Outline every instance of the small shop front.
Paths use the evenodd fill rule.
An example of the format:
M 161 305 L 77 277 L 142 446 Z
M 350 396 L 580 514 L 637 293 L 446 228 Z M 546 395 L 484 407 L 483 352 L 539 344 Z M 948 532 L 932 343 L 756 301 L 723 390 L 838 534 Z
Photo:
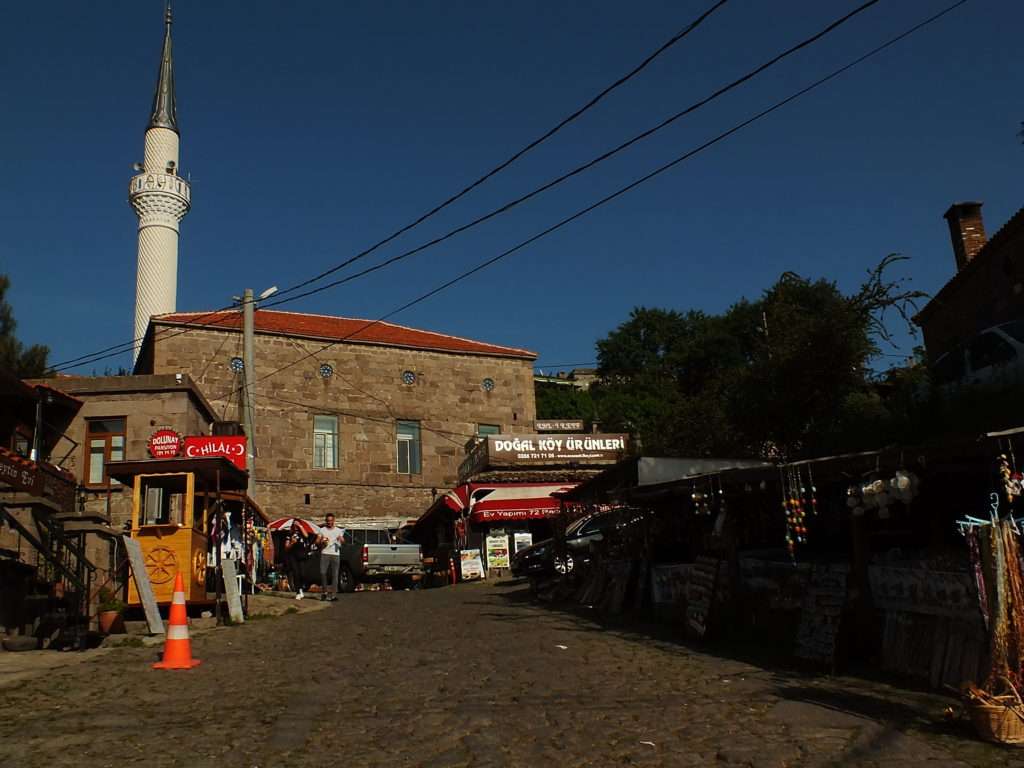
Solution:
M 510 568 L 511 555 L 535 542 L 553 535 L 561 504 L 558 494 L 570 491 L 576 484 L 571 482 L 553 483 L 519 483 L 484 482 L 462 484 L 440 496 L 414 526 L 414 536 L 424 547 L 425 556 L 450 553 L 475 573 L 478 561 L 481 575 L 488 570 L 504 571 Z
M 265 514 L 245 495 L 247 473 L 222 456 L 199 458 L 173 458 L 112 462 L 108 465 L 110 476 L 132 491 L 131 537 L 139 542 L 142 557 L 157 603 L 169 603 L 173 596 L 175 576 L 183 574 L 188 603 L 210 603 L 210 591 L 220 594 L 220 581 L 214 574 L 225 559 L 237 560 L 240 577 L 253 579 L 260 539 L 258 532 L 265 524 Z M 141 598 L 133 580 L 128 580 L 128 606 L 141 606 Z
M 1015 684 L 1024 674 L 1024 660 L 1006 659 L 1005 647 L 1024 647 L 1024 615 L 994 618 L 1009 594 L 1024 593 L 1015 520 L 1020 517 L 1023 479 L 1014 457 L 1024 430 L 924 445 L 699 474 L 669 483 L 623 487 L 603 477 L 578 487 L 565 501 L 583 510 L 616 507 L 642 510 L 628 517 L 640 523 L 617 527 L 616 536 L 606 537 L 592 567 L 561 586 L 567 596 L 612 612 L 648 610 L 695 640 L 755 641 L 760 649 L 775 648 L 815 668 L 827 670 L 878 669 L 939 688 L 991 681 L 992 669 L 1007 669 Z M 1011 638 L 1000 642 L 994 628 Z

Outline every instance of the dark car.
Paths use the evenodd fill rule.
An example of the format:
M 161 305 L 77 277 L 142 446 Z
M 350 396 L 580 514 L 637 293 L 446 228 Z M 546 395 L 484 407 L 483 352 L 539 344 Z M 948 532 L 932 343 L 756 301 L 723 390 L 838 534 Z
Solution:
M 515 577 L 540 577 L 570 574 L 576 567 L 589 561 L 591 544 L 603 540 L 605 534 L 616 526 L 616 516 L 611 513 L 601 513 L 583 518 L 569 525 L 564 536 L 565 548 L 564 556 L 559 554 L 555 539 L 546 539 L 516 553 L 511 560 L 511 572 Z

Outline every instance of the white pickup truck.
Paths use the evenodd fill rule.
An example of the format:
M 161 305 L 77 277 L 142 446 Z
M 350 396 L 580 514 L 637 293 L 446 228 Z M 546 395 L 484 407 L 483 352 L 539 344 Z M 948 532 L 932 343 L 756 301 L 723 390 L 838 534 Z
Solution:
M 359 582 L 387 581 L 396 589 L 420 587 L 424 571 L 421 547 L 417 544 L 401 542 L 396 538 L 394 530 L 365 527 L 346 529 L 345 542 L 342 548 L 342 569 L 348 568 L 354 578 L 350 590 Z
M 385 522 L 355 522 L 338 520 L 337 525 L 345 531 L 342 549 L 338 587 L 340 592 L 353 592 L 359 583 L 388 581 L 394 589 L 417 588 L 421 585 L 424 572 L 421 548 L 418 544 L 397 541 L 397 528 Z M 302 570 L 303 579 L 307 585 L 320 582 L 319 557 L 315 554 L 304 562 Z

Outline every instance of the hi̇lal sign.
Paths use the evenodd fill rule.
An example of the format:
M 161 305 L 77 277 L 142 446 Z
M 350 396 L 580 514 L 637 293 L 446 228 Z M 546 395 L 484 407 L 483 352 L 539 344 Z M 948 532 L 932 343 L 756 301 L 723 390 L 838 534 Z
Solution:
M 240 469 L 246 470 L 246 438 L 242 436 L 190 436 L 185 438 L 184 445 L 184 453 L 187 458 L 200 458 L 221 456 L 227 458 Z
M 160 459 L 173 458 L 179 454 L 182 446 L 182 440 L 181 435 L 172 429 L 166 428 L 161 428 L 152 433 L 148 441 L 148 449 L 150 454 L 153 458 Z

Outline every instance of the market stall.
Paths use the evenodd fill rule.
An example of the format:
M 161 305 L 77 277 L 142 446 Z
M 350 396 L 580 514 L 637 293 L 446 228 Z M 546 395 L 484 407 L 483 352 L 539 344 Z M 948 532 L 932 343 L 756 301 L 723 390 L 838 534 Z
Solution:
M 178 458 L 112 462 L 107 465 L 110 476 L 132 490 L 131 536 L 138 540 L 157 603 L 171 603 L 175 576 L 181 571 L 185 582 L 186 600 L 190 603 L 213 603 L 208 594 L 208 567 L 218 568 L 221 560 L 236 551 L 230 531 L 228 505 L 234 505 L 239 513 L 235 536 L 239 542 L 236 553 L 240 559 L 248 544 L 244 516 L 253 506 L 244 494 L 248 474 L 223 457 L 206 458 Z M 129 580 L 128 606 L 138 606 L 142 603 L 133 580 Z M 219 581 L 214 577 L 214 591 L 218 591 Z M 234 494 L 226 500 L 225 491 Z

